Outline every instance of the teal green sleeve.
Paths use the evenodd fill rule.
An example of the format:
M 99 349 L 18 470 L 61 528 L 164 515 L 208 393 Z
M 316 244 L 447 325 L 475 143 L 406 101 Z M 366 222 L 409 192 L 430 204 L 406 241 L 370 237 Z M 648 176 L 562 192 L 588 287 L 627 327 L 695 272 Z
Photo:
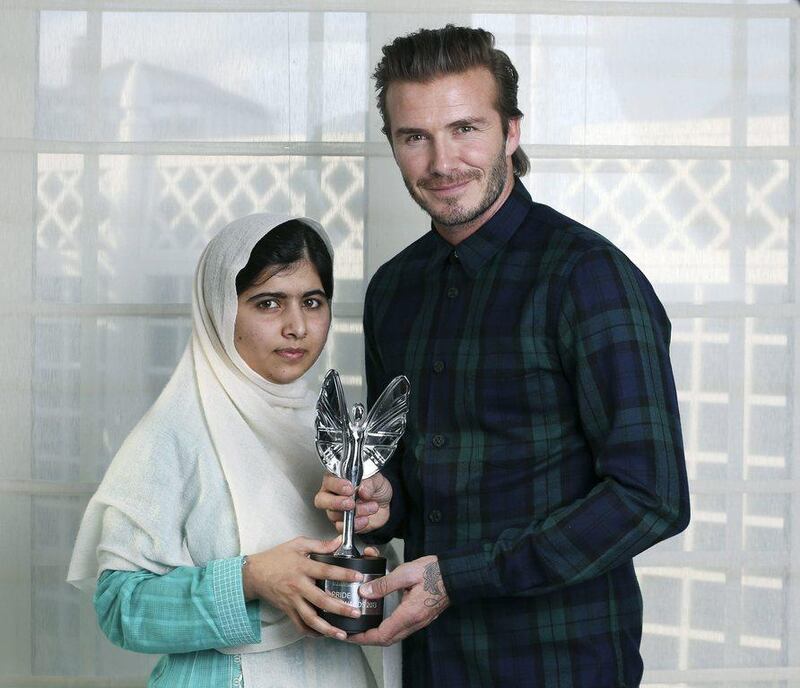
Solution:
M 260 605 L 259 601 L 245 602 L 242 588 L 241 557 L 210 561 L 205 567 L 178 567 L 166 574 L 160 575 L 145 571 L 104 571 L 98 581 L 94 604 L 100 627 L 111 642 L 125 649 L 137 652 L 167 654 L 198 651 L 260 642 Z

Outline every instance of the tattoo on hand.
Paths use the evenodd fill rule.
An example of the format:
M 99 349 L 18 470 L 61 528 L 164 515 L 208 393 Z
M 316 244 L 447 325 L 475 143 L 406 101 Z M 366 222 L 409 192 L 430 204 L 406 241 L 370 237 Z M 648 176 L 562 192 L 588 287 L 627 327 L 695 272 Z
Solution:
M 423 586 L 425 591 L 431 594 L 424 602 L 425 606 L 430 608 L 438 606 L 444 602 L 446 598 L 444 591 L 441 587 L 442 581 L 441 574 L 437 562 L 433 562 L 425 567 L 423 574 Z

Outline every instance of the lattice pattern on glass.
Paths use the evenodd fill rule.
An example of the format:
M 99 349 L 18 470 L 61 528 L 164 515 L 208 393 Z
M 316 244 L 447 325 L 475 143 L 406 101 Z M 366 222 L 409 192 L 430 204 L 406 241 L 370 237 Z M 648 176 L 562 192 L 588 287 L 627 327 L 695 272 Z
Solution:
M 221 227 L 237 217 L 259 211 L 320 218 L 330 235 L 335 248 L 337 284 L 345 290 L 336 297 L 346 300 L 360 299 L 360 284 L 363 277 L 363 219 L 364 167 L 362 158 L 342 157 L 305 158 L 293 157 L 270 158 L 173 156 L 100 156 L 96 185 L 92 189 L 84 172 L 84 156 L 39 155 L 39 211 L 37 221 L 37 294 L 46 301 L 80 302 L 88 292 L 102 302 L 187 302 L 190 295 L 180 285 L 190 283 L 196 261 L 204 245 Z M 82 211 L 86 205 L 94 209 L 91 217 Z M 155 282 L 165 291 L 155 290 Z
M 37 294 L 40 298 L 56 300 L 74 301 L 79 299 L 81 264 L 81 230 L 83 219 L 84 198 L 83 181 L 83 155 L 40 155 L 38 159 L 36 240 L 37 260 Z
M 681 556 L 676 554 L 674 567 L 644 565 L 638 568 L 646 602 L 643 648 L 654 669 L 696 669 L 726 666 L 782 666 L 787 660 L 789 594 L 787 580 L 792 533 L 792 502 L 796 498 L 784 481 L 791 476 L 789 403 L 792 380 L 792 324 L 789 320 L 761 318 L 729 319 L 674 319 L 672 356 L 680 402 L 689 473 L 694 485 L 691 525 L 681 536 L 655 549 L 656 554 L 679 548 L 714 565 L 680 566 Z M 701 485 L 713 490 L 704 494 Z
M 684 160 L 641 160 L 620 160 L 535 161 L 530 185 L 535 191 L 535 197 L 578 219 L 611 239 L 633 259 L 658 288 L 666 301 L 782 301 L 788 298 L 788 239 L 791 196 L 790 166 L 786 160 L 739 161 L 694 159 Z M 738 199 L 739 176 L 746 199 Z
M 188 247 L 202 248 L 220 227 L 240 216 L 267 210 L 297 215 L 303 215 L 305 202 L 304 194 L 292 183 L 294 175 L 303 167 L 301 159 L 289 157 L 281 158 L 204 160 L 183 156 L 162 156 L 154 160 L 156 202 L 155 223 L 150 238 L 150 247 L 155 250 L 184 249 Z

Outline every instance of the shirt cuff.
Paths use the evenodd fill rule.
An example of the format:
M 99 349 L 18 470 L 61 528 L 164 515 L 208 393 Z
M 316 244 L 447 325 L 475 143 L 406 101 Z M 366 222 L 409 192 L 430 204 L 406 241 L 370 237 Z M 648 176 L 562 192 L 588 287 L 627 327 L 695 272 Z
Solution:
M 242 556 L 215 560 L 208 563 L 207 570 L 211 578 L 217 612 L 222 632 L 230 646 L 249 644 L 260 642 L 260 629 L 259 606 L 245 603 L 242 581 Z
M 492 562 L 491 551 L 491 545 L 487 543 L 471 545 L 466 547 L 447 551 L 437 554 L 439 567 L 444 585 L 451 603 L 455 604 L 469 602 L 476 599 L 496 597 L 500 594 L 501 586 Z

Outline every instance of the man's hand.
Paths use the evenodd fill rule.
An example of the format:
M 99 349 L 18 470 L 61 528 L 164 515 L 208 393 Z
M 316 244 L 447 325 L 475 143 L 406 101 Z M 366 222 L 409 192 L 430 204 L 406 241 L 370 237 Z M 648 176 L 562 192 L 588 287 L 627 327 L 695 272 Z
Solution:
M 388 575 L 360 586 L 359 593 L 363 598 L 374 599 L 381 598 L 396 590 L 403 590 L 403 598 L 397 609 L 376 628 L 362 633 L 349 636 L 347 640 L 358 644 L 388 646 L 427 626 L 439 616 L 450 604 L 448 595 L 444 587 L 436 556 L 426 556 L 399 566 Z
M 356 509 L 354 525 L 356 533 L 366 533 L 381 527 L 388 521 L 392 494 L 391 483 L 379 473 L 361 482 L 359 489 L 357 503 L 353 497 L 353 486 L 349 481 L 327 474 L 323 479 L 322 485 L 314 500 L 315 507 L 324 509 L 330 521 L 335 525 L 338 532 L 342 532 L 343 524 L 343 510 Z

